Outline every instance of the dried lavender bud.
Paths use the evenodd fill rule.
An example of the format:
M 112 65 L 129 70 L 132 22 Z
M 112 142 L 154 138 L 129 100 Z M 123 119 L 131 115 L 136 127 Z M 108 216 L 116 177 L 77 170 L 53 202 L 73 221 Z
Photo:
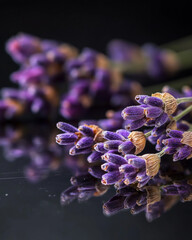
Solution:
M 62 134 L 58 134 L 56 137 L 56 142 L 61 145 L 69 145 L 74 143 L 77 139 L 78 138 L 77 135 L 76 135 L 73 133 L 66 133 Z
M 148 96 L 146 95 L 137 95 L 136 94 L 135 99 L 139 104 L 145 104 L 145 102 L 144 102 L 147 97 L 148 99 Z M 153 105 L 152 104 L 152 106 L 153 106 Z
M 125 124 L 125 128 L 130 131 L 136 130 L 144 126 L 147 121 L 146 118 L 144 118 L 134 121 L 130 121 Z
M 58 122 L 57 124 L 57 128 L 64 132 L 69 132 L 73 133 L 78 132 L 78 129 L 71 125 L 67 123 L 63 122 Z
M 129 156 L 129 160 L 127 156 L 128 162 L 129 164 L 136 168 L 144 168 L 145 167 L 145 163 L 144 159 L 143 159 L 139 157 L 131 158 Z
M 124 129 L 120 129 L 116 131 L 116 133 L 124 137 L 125 139 L 128 138 L 128 137 L 130 133 L 130 132 Z
M 77 149 L 75 145 L 74 147 L 73 147 L 69 150 L 69 154 L 73 156 L 76 155 L 82 154 L 86 154 L 90 153 L 92 149 L 91 148 L 81 149 Z
M 124 164 L 119 167 L 119 172 L 122 173 L 128 174 L 132 173 L 136 173 L 134 172 L 136 171 L 134 167 L 129 164 Z
M 104 143 L 98 143 L 94 145 L 95 152 L 96 151 L 101 153 L 105 153 L 106 151 L 106 149 L 104 147 Z
M 95 152 L 93 152 L 88 156 L 87 161 L 90 163 L 96 162 L 100 160 L 101 160 L 102 153 L 94 151 Z
M 121 179 L 123 175 L 118 171 L 112 171 L 114 172 L 109 172 L 103 175 L 102 176 L 102 184 L 107 185 L 112 185 L 116 183 L 117 181 L 121 180 Z
M 118 165 L 114 164 L 110 162 L 108 162 L 103 164 L 102 163 L 101 168 L 102 170 L 107 172 L 118 171 Z
M 133 120 L 138 120 L 143 118 L 144 116 L 144 109 L 142 107 L 138 106 L 133 106 L 125 108 L 122 112 L 122 116 L 124 120 L 128 120 L 126 119 Z
M 89 148 L 89 147 L 93 146 L 94 142 L 92 137 L 84 137 L 80 139 L 76 144 L 76 148 L 79 149 Z
M 100 166 L 92 166 L 94 167 L 89 167 L 88 171 L 93 177 L 101 179 L 102 177 L 105 173 L 101 168 Z
M 94 136 L 94 132 L 93 129 L 85 125 L 81 125 L 78 129 L 81 133 L 82 131 L 82 135 L 83 133 L 86 137 L 87 136 L 93 137 Z
M 144 99 L 143 103 L 147 105 L 154 106 L 155 107 L 162 108 L 164 105 L 163 101 L 159 98 L 157 97 L 150 97 L 143 95 L 141 96 L 145 96 Z
M 183 160 L 183 159 L 187 158 L 191 155 L 192 151 L 192 148 L 191 147 L 187 145 L 183 145 L 182 147 L 178 148 L 176 153 L 175 153 L 173 157 L 173 161 Z
M 163 109 L 158 107 L 146 107 L 144 111 L 147 118 L 157 118 L 163 113 Z
M 120 141 L 124 140 L 124 136 L 123 138 L 120 134 L 108 131 L 103 131 L 102 133 L 104 138 L 108 140 L 122 140 Z
M 119 152 L 123 154 L 127 154 L 133 152 L 134 153 L 135 152 L 135 148 L 134 144 L 130 141 L 127 141 L 123 142 L 123 143 L 119 145 L 118 149 L 118 153 Z
M 155 127 L 157 127 L 157 128 L 163 125 L 167 122 L 168 122 L 169 118 L 167 114 L 166 113 L 162 113 L 159 117 L 156 118 L 155 123 Z
M 103 155 L 102 158 L 104 160 L 108 162 L 115 163 L 113 164 L 119 165 L 126 164 L 127 162 L 122 156 L 112 153 L 107 153 Z
M 117 150 L 119 146 L 122 142 L 121 140 L 111 140 L 104 142 L 104 148 L 107 150 Z

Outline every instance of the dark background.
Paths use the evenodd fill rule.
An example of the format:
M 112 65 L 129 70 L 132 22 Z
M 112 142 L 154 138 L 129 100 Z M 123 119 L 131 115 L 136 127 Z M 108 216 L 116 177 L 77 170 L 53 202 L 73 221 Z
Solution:
M 40 1 L 37 5 L 32 1 L 19 1 L 12 3 L 8 1 L 0 1 L 0 87 L 13 85 L 9 82 L 9 74 L 18 68 L 18 67 L 5 52 L 4 46 L 7 39 L 21 31 L 45 38 L 55 39 L 71 43 L 81 49 L 86 46 L 91 47 L 104 52 L 107 42 L 114 38 L 122 38 L 140 44 L 147 42 L 153 42 L 159 45 L 192 33 L 191 16 L 187 10 L 191 11 L 192 4 L 184 1 L 170 5 L 155 1 L 136 1 L 97 3 L 82 1 L 78 3 L 68 2 L 59 3 L 55 0 L 51 3 Z M 110 195 L 93 199 L 86 203 L 80 204 L 75 203 L 62 209 L 59 202 L 59 195 L 69 184 L 69 174 L 65 169 L 62 174 L 52 176 L 48 179 L 36 185 L 31 185 L 24 179 L 3 180 L 0 176 L 0 238 L 8 240 L 43 239 L 51 240 L 94 239 L 150 239 L 191 239 L 191 216 L 192 212 L 191 203 L 179 204 L 163 216 L 152 223 L 147 223 L 143 214 L 133 217 L 127 211 L 107 219 L 102 213 L 102 203 L 110 197 Z M 1 165 L 1 174 L 13 171 L 22 172 L 24 162 L 8 163 L 0 153 Z

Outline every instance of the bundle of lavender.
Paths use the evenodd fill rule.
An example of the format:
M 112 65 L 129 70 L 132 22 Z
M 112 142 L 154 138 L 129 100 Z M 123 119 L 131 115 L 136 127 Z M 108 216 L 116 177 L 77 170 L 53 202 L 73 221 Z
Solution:
M 121 123 L 114 131 L 104 130 L 98 125 L 93 125 L 85 124 L 81 125 L 77 128 L 67 123 L 59 122 L 56 126 L 65 133 L 56 135 L 56 142 L 61 145 L 70 145 L 69 155 L 85 155 L 89 163 L 100 163 L 99 167 L 89 170 L 90 174 L 100 179 L 102 184 L 106 186 L 113 185 L 120 193 L 106 205 L 104 209 L 111 214 L 110 206 L 115 208 L 114 211 L 116 211 L 116 199 L 122 199 L 119 209 L 123 207 L 124 200 L 134 192 L 134 200 L 140 191 L 144 193 L 145 200 L 147 195 L 147 191 L 151 191 L 157 188 L 150 188 L 148 187 L 156 185 L 156 179 L 161 178 L 160 169 L 166 164 L 162 159 L 164 155 L 170 155 L 173 162 L 182 161 L 192 158 L 192 127 L 191 123 L 192 119 L 192 106 L 190 102 L 192 102 L 192 93 L 191 89 L 185 87 L 186 97 L 173 97 L 179 93 L 172 89 L 166 88 L 168 92 L 161 93 L 157 92 L 150 96 L 146 95 L 138 95 L 134 98 L 140 105 L 130 106 L 126 107 L 121 113 L 123 119 Z M 176 195 L 180 193 L 177 186 L 173 185 L 164 189 L 169 192 L 173 189 Z M 191 187 L 189 183 L 185 194 L 185 186 L 182 187 L 187 199 L 191 193 Z M 156 202 L 160 202 L 162 198 L 158 197 Z M 150 143 L 156 146 L 154 150 L 150 144 Z M 120 194 L 125 189 L 124 195 Z M 146 142 L 149 142 L 148 146 L 146 148 Z M 141 207 L 146 207 L 147 199 L 144 206 Z M 154 217 L 150 215 L 149 219 Z M 174 168 L 174 164 L 171 166 Z
M 186 67 L 191 67 L 190 56 L 190 50 L 185 50 L 185 54 L 181 51 L 166 50 L 153 45 L 149 45 L 141 47 L 122 41 L 112 41 L 108 46 L 108 56 L 91 49 L 85 48 L 79 53 L 77 49 L 71 45 L 50 40 L 45 40 L 26 34 L 21 33 L 9 39 L 6 45 L 6 49 L 14 61 L 20 65 L 20 70 L 11 74 L 11 79 L 14 83 L 18 84 L 18 88 L 6 88 L 1 90 L 2 99 L 0 102 L 0 120 L 4 120 L 16 118 L 23 118 L 35 116 L 47 118 L 52 118 L 57 116 L 58 110 L 65 119 L 79 119 L 98 105 L 100 110 L 109 109 L 120 109 L 126 106 L 134 103 L 134 95 L 138 94 L 142 94 L 142 88 L 139 82 L 130 80 L 128 76 L 147 75 L 155 79 L 174 73 Z

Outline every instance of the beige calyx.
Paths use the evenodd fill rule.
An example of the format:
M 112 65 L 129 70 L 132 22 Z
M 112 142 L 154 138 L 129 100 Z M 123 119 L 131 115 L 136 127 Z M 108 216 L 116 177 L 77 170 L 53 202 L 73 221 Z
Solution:
M 178 103 L 177 105 L 177 100 L 170 94 L 166 92 L 167 93 L 161 93 L 157 92 L 157 93 L 152 94 L 152 97 L 156 97 L 161 99 L 164 103 L 164 112 L 168 114 L 169 115 L 171 115 L 176 111 L 177 107 Z
M 146 143 L 146 138 L 143 132 L 138 131 L 134 131 L 130 133 L 128 137 L 128 139 L 132 142 L 136 149 L 135 152 L 135 154 L 138 154 L 144 150 Z
M 160 161 L 161 161 L 160 157 L 156 154 L 146 154 L 142 156 L 141 157 L 145 160 L 146 166 L 146 172 L 147 176 L 154 177 L 156 175 L 157 175 L 158 172 L 160 167 Z
M 192 132 L 191 131 L 188 131 L 184 132 L 182 136 L 184 137 L 181 139 L 181 143 L 189 146 L 192 147 Z

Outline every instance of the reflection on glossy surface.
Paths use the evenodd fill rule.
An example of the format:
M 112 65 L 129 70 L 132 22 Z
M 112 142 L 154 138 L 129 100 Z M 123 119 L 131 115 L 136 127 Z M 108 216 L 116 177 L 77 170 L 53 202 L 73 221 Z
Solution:
M 23 126 L 6 125 L 1 129 L 0 136 L 0 144 L 5 156 L 6 160 L 12 162 L 10 166 L 16 161 L 24 160 L 23 172 L 24 176 L 29 182 L 36 183 L 44 180 L 53 172 L 60 175 L 62 174 L 61 169 L 67 169 L 67 175 L 69 169 L 72 174 L 71 181 L 71 186 L 60 192 L 60 199 L 61 205 L 66 205 L 77 199 L 81 202 L 89 199 L 92 197 L 100 197 L 108 191 L 109 187 L 101 184 L 101 177 L 103 173 L 100 165 L 104 163 L 101 160 L 93 163 L 89 163 L 81 155 L 76 157 L 70 156 L 66 156 L 63 148 L 55 143 L 55 127 L 44 123 L 42 124 L 27 124 Z M 192 165 L 189 161 L 183 161 L 175 163 L 166 158 L 162 165 L 159 174 L 144 187 L 139 189 L 133 184 L 127 187 L 118 187 L 116 194 L 112 197 L 108 196 L 109 200 L 103 204 L 103 210 L 105 215 L 112 215 L 122 210 L 129 210 L 133 215 L 144 212 L 148 221 L 152 221 L 174 206 L 179 201 L 185 202 L 192 200 L 192 179 L 191 175 Z M 21 171 L 1 173 L 0 180 L 23 178 Z M 4 196 L 9 196 L 6 192 Z

